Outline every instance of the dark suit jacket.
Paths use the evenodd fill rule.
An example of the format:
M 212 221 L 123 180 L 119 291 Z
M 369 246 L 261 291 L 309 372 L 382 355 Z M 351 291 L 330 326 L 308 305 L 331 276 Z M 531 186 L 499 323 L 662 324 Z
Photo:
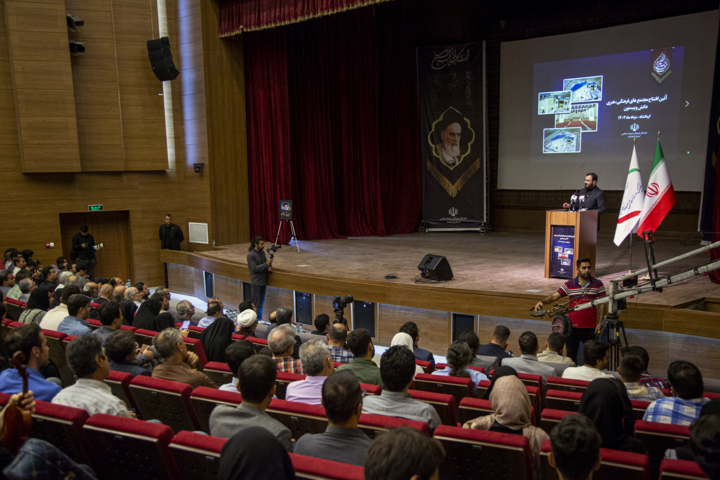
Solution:
M 181 250 L 180 243 L 184 241 L 184 236 L 180 227 L 180 226 L 173 224 L 170 226 L 170 230 L 168 233 L 168 227 L 164 224 L 160 226 L 159 233 L 159 238 L 161 242 L 161 249 Z
M 432 353 L 417 346 L 414 346 L 413 349 L 416 359 L 423 361 L 428 361 L 432 363 L 433 369 L 435 364 L 434 357 Z
M 99 297 L 93 300 L 93 302 L 94 302 L 101 305 L 110 301 L 104 297 Z
M 585 196 L 585 201 L 581 204 L 578 198 L 578 208 L 583 208 L 589 210 L 598 210 L 598 215 L 602 215 L 606 211 L 605 202 L 605 196 L 603 191 L 599 187 L 594 187 L 591 191 L 584 188 L 579 191 L 578 196 Z

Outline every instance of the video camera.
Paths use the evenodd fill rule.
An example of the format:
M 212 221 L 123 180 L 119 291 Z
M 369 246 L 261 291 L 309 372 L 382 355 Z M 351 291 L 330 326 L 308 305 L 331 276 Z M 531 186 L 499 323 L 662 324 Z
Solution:
M 268 248 L 268 252 L 270 257 L 270 259 L 273 259 L 274 258 L 274 254 L 283 246 L 280 245 L 274 244 Z
M 333 324 L 337 323 L 341 323 L 349 329 L 346 319 L 344 317 L 344 308 L 355 300 L 352 295 L 348 295 L 343 297 L 335 296 L 333 300 L 333 305 L 335 317 Z

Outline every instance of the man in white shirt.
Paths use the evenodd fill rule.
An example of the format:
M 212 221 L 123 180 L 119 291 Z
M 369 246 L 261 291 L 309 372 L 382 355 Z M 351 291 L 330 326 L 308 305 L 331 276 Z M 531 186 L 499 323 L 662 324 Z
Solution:
M 572 368 L 576 366 L 572 359 L 566 356 L 562 356 L 562 352 L 565 345 L 566 339 L 562 333 L 554 332 L 549 335 L 544 347 L 544 351 L 537 355 L 539 362 L 557 363 L 569 364 Z
M 40 323 L 40 327 L 43 329 L 57 331 L 60 324 L 69 314 L 68 311 L 67 303 L 70 296 L 80 293 L 80 288 L 75 285 L 70 285 L 62 289 L 61 304 L 52 309 L 44 315 Z
M 64 389 L 53 398 L 52 403 L 86 410 L 90 415 L 101 413 L 123 417 L 136 418 L 135 414 L 129 411 L 123 401 L 113 395 L 109 386 L 103 382 L 110 372 L 110 360 L 104 355 L 101 339 L 93 335 L 84 335 L 73 340 L 67 347 L 67 361 L 78 379 L 75 384 Z
M 564 370 L 562 378 L 589 381 L 599 378 L 614 378 L 611 374 L 604 372 L 609 362 L 609 354 L 610 344 L 593 340 L 585 341 L 583 353 L 585 364 L 580 367 L 571 367 Z
M 225 351 L 227 363 L 233 375 L 231 382 L 218 387 L 220 391 L 239 392 L 238 386 L 238 371 L 243 362 L 255 354 L 255 350 L 253 344 L 247 340 L 240 340 L 238 341 L 232 341 Z
M 210 326 L 216 319 L 223 316 L 223 307 L 221 303 L 212 301 L 208 303 L 208 307 L 206 313 L 207 316 L 201 319 L 198 324 L 198 328 L 206 328 Z
M 12 274 L 16 276 L 18 272 L 26 266 L 26 261 L 25 259 L 21 253 L 18 253 L 12 258 L 13 262 L 13 270 Z

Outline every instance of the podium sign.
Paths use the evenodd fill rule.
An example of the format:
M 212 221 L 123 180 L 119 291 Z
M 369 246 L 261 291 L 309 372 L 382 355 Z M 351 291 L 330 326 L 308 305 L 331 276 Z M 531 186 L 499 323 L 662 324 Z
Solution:
M 568 279 L 573 278 L 574 252 L 575 236 L 575 226 L 562 226 L 552 225 L 552 248 L 550 262 L 550 276 L 555 277 Z
M 568 279 L 576 277 L 578 273 L 575 264 L 576 260 L 582 258 L 590 258 L 592 263 L 591 275 L 595 275 L 595 261 L 597 237 L 597 223 L 598 219 L 597 210 L 576 212 L 570 212 L 563 210 L 546 211 L 545 270 L 545 278 L 555 277 Z

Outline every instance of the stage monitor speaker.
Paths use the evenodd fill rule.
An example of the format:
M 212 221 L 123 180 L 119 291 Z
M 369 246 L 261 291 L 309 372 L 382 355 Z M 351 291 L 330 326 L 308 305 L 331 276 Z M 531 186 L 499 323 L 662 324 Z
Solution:
M 147 41 L 148 54 L 153 71 L 158 79 L 162 81 L 173 80 L 180 74 L 174 65 L 172 58 L 168 37 L 161 38 Z
M 437 255 L 427 254 L 423 259 L 418 266 L 418 268 L 421 272 L 421 277 L 424 278 L 437 281 L 450 281 L 453 277 L 452 270 L 445 256 Z

